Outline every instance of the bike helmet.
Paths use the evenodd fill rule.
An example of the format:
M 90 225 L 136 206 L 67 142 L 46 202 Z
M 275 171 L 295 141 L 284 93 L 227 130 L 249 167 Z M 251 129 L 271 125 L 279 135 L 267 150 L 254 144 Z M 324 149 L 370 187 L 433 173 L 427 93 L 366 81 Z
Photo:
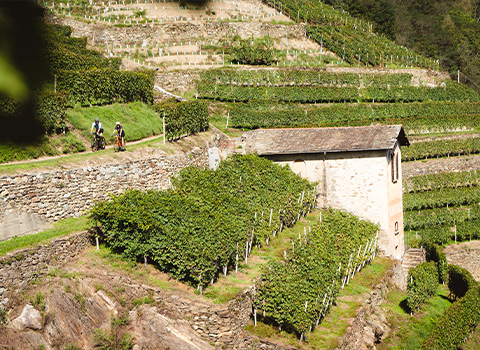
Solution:
M 95 118 L 95 122 L 99 122 L 99 118 Z
M 117 120 L 116 125 L 120 125 L 120 121 L 119 123 Z

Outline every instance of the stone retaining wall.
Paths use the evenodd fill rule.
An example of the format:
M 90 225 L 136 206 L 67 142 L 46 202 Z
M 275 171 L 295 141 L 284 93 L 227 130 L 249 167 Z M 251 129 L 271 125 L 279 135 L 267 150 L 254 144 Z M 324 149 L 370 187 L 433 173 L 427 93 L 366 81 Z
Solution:
M 133 285 L 129 282 L 128 287 L 154 292 L 154 299 L 162 302 L 167 308 L 182 318 L 187 320 L 191 326 L 202 338 L 222 348 L 237 350 L 255 349 L 276 350 L 288 350 L 294 348 L 287 346 L 279 345 L 265 340 L 259 339 L 246 332 L 245 328 L 251 321 L 253 288 L 247 289 L 227 305 L 215 305 L 174 295 L 167 295 L 161 289 L 145 285 Z M 92 245 L 90 233 L 82 232 L 64 238 L 60 238 L 37 247 L 21 249 L 0 258 L 0 308 L 8 308 L 10 304 L 9 298 L 20 293 L 28 287 L 29 283 L 46 275 L 57 267 L 70 261 L 86 248 Z M 120 283 L 126 284 L 126 280 Z
M 288 346 L 279 345 L 272 342 L 260 339 L 246 332 L 245 328 L 251 321 L 253 288 L 248 288 L 227 305 L 214 306 L 205 304 L 176 296 L 171 296 L 164 298 L 160 292 L 158 298 L 161 298 L 163 303 L 171 309 L 177 311 L 182 318 L 187 320 L 195 331 L 203 338 L 221 348 L 236 350 L 252 349 L 281 350 L 295 349 Z
M 104 24 L 93 24 L 68 18 L 52 17 L 48 20 L 55 23 L 72 27 L 73 31 L 72 36 L 77 37 L 87 37 L 90 45 L 97 45 L 106 46 L 107 41 L 111 44 L 126 46 L 127 44 L 131 46 L 140 44 L 147 40 L 165 44 L 169 41 L 182 42 L 195 44 L 196 40 L 208 41 L 213 39 L 213 45 L 217 41 L 226 37 L 232 37 L 236 34 L 245 39 L 253 36 L 258 38 L 269 34 L 272 38 L 285 37 L 286 28 L 288 28 L 288 36 L 290 39 L 295 38 L 303 39 L 305 32 L 305 24 L 291 24 L 287 25 L 279 24 L 256 22 L 204 22 L 199 24 L 193 23 L 166 23 L 162 25 L 140 25 L 129 27 L 116 27 L 112 25 Z
M 459 243 L 446 246 L 444 250 L 448 264 L 452 264 L 457 265 L 464 268 L 469 271 L 476 280 L 480 282 L 480 241 L 476 240 L 477 241 Z
M 207 150 L 203 148 L 195 150 L 188 154 L 170 156 L 162 155 L 157 157 L 132 161 L 127 161 L 123 164 L 107 164 L 95 167 L 86 167 L 24 175 L 0 176 L 0 225 L 4 224 L 2 218 L 11 212 L 36 214 L 50 222 L 56 221 L 69 217 L 77 217 L 83 214 L 93 205 L 95 200 L 107 199 L 110 194 L 117 194 L 129 189 L 145 190 L 150 189 L 166 189 L 170 184 L 170 177 L 184 168 L 191 165 L 205 167 L 209 164 Z
M 9 302 L 8 295 L 17 294 L 26 288 L 29 282 L 46 275 L 49 271 L 58 266 L 69 261 L 90 245 L 90 235 L 86 232 L 82 232 L 66 237 L 58 239 L 46 244 L 41 245 L 37 247 L 21 249 L 0 258 L 0 308 L 5 307 Z
M 359 309 L 355 318 L 351 325 L 348 329 L 346 334 L 340 339 L 340 344 L 336 350 L 376 349 L 375 344 L 377 344 L 389 334 L 390 330 L 385 311 L 381 306 L 389 292 L 394 289 L 403 278 L 403 270 L 400 263 L 396 262 L 385 275 L 379 284 L 374 288 L 365 304 Z

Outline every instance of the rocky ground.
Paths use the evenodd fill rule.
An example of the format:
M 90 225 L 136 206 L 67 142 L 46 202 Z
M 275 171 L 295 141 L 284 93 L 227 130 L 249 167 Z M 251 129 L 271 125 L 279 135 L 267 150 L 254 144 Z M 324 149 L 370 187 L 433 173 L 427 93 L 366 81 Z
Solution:
M 444 252 L 445 252 L 448 264 L 454 264 L 462 267 L 468 270 L 473 276 L 476 280 L 480 282 L 480 241 L 473 241 L 471 242 L 464 242 L 462 243 L 449 245 L 445 247 Z
M 173 281 L 167 284 L 174 290 L 165 291 L 154 284 L 166 283 L 169 277 L 151 268 L 136 268 L 104 256 L 93 249 L 89 249 L 76 259 L 60 269 L 53 269 L 48 276 L 31 285 L 27 291 L 17 294 L 14 307 L 8 314 L 10 321 L 6 327 L 0 327 L 0 348 L 32 350 L 43 349 L 91 349 L 96 347 L 112 345 L 104 348 L 119 349 L 124 347 L 117 347 L 123 339 L 125 344 L 131 339 L 135 344 L 134 349 L 185 349 L 206 350 L 214 348 L 199 336 L 170 301 L 174 293 L 181 293 L 184 297 L 194 293 L 186 287 Z M 202 304 L 197 302 L 201 306 L 195 306 L 192 302 L 192 307 L 209 307 L 207 302 Z

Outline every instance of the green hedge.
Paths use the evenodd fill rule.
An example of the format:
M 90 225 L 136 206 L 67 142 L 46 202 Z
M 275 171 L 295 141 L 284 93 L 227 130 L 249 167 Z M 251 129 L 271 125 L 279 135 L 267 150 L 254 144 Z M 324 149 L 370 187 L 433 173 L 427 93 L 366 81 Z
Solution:
M 422 263 L 410 270 L 407 279 L 407 306 L 413 311 L 418 310 L 420 306 L 436 293 L 438 287 L 439 277 L 436 263 L 432 261 Z
M 46 132 L 51 132 L 57 130 L 62 130 L 65 126 L 65 119 L 66 97 L 64 93 L 56 93 L 51 90 L 43 89 L 34 93 L 32 100 L 22 101 L 17 101 L 8 97 L 0 95 L 0 114 L 7 118 L 5 126 L 10 127 L 10 121 L 14 124 L 19 122 L 20 115 L 24 114 L 29 105 L 31 105 L 36 114 L 36 120 L 41 128 Z
M 448 270 L 448 287 L 452 295 L 458 298 L 463 297 L 472 286 L 476 286 L 477 284 L 470 272 L 463 268 L 456 265 L 449 265 Z
M 153 103 L 154 71 L 149 71 L 137 72 L 121 71 L 109 68 L 84 71 L 61 71 L 58 75 L 58 79 L 57 88 L 69 95 L 69 100 L 72 105 L 78 102 L 83 105 L 96 104 L 110 104 L 116 102 L 128 102 L 141 101 L 145 103 Z
M 443 247 L 435 243 L 431 243 L 427 241 L 423 245 L 426 251 L 426 260 L 435 262 L 437 266 L 438 275 L 439 279 L 438 282 L 443 283 L 447 282 L 448 278 L 448 266 L 445 253 L 443 251 Z
M 161 117 L 165 114 L 166 124 L 165 129 L 167 139 L 172 139 L 187 134 L 193 134 L 207 130 L 209 127 L 209 117 L 208 104 L 204 101 L 197 100 L 177 103 L 173 98 L 162 103 L 155 104 L 154 107 Z
M 46 131 L 50 132 L 55 131 L 63 130 L 65 126 L 66 113 L 65 112 L 67 101 L 67 97 L 65 94 L 58 92 L 56 93 L 51 90 L 45 89 L 35 95 L 35 108 L 38 114 L 39 119 L 43 125 Z
M 449 288 L 452 287 L 451 292 L 458 296 L 463 294 L 464 296 L 450 307 L 445 312 L 438 320 L 433 330 L 421 346 L 421 350 L 456 350 L 477 326 L 480 322 L 480 290 L 477 282 L 475 282 L 469 272 L 455 265 L 449 265 Z M 458 286 L 454 285 L 458 282 Z
M 65 70 L 86 70 L 98 68 L 112 68 L 118 70 L 121 64 L 121 59 L 117 58 L 107 59 L 98 51 L 87 49 L 87 38 L 70 38 L 72 30 L 69 26 L 49 25 L 43 27 L 46 39 L 46 52 L 53 74 Z

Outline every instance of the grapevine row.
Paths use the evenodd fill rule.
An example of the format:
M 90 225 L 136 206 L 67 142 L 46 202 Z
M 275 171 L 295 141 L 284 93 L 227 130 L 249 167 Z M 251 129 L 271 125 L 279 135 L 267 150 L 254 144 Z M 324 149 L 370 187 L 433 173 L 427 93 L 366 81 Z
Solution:
M 453 227 L 455 224 L 467 221 L 480 219 L 480 206 L 465 207 L 443 208 L 427 209 L 419 211 L 406 211 L 404 214 L 404 226 L 405 230 L 419 230 L 438 225 L 446 225 Z
M 444 188 L 439 190 L 404 194 L 403 199 L 403 207 L 405 211 L 411 211 L 427 209 L 441 208 L 449 206 L 471 205 L 480 203 L 480 187 L 461 187 L 459 188 Z
M 339 288 L 344 286 L 347 281 L 369 261 L 374 257 L 376 249 L 376 233 L 378 228 L 374 225 L 360 220 L 352 215 L 332 209 L 322 211 L 321 222 L 313 228 L 311 232 L 301 236 L 298 240 L 292 241 L 292 248 L 285 252 L 285 260 L 281 262 L 277 261 L 271 262 L 263 271 L 260 282 L 256 287 L 256 293 L 254 303 L 254 308 L 264 311 L 267 317 L 271 318 L 283 329 L 292 329 L 299 335 L 301 340 L 306 338 L 306 332 L 319 323 L 335 300 Z
M 285 126 L 310 126 L 314 127 L 331 126 L 364 125 L 369 125 L 373 122 L 385 124 L 403 124 L 407 132 L 421 133 L 427 130 L 436 130 L 440 131 L 467 127 L 474 129 L 480 127 L 480 114 L 478 114 L 480 103 L 453 103 L 449 102 L 437 103 L 429 102 L 425 103 L 365 104 L 346 105 L 342 104 L 323 106 L 308 105 L 299 110 L 298 104 L 282 104 L 272 105 L 265 102 L 252 101 L 247 104 L 239 103 L 228 106 L 228 112 L 230 116 L 229 124 L 234 127 L 241 128 L 267 128 Z
M 311 39 L 333 52 L 344 61 L 353 64 L 360 62 L 366 65 L 385 65 L 389 63 L 402 64 L 406 66 L 412 66 L 428 68 L 434 68 L 438 67 L 437 63 L 427 58 L 413 53 L 407 49 L 395 44 L 384 37 L 373 34 L 369 24 L 358 20 L 341 11 L 335 10 L 330 6 L 324 4 L 320 1 L 310 0 L 297 1 L 293 0 L 261 0 L 266 3 L 277 8 L 294 20 L 307 23 L 307 33 Z
M 480 152 L 480 140 L 472 137 L 472 138 L 462 139 L 442 140 L 411 143 L 409 147 L 402 148 L 402 161 L 409 161 L 430 158 L 470 154 L 475 154 Z
M 475 170 L 471 171 L 443 173 L 410 177 L 408 180 L 404 180 L 404 187 L 406 192 L 419 192 L 449 188 L 477 186 L 480 181 L 480 172 Z
M 431 226 L 418 231 L 418 232 L 423 238 L 423 240 L 442 245 L 447 243 L 456 239 L 459 242 L 480 239 L 480 219 L 471 219 L 466 221 L 456 223 L 453 225 L 449 224 L 437 225 Z
M 228 85 L 219 85 L 205 82 L 201 82 L 197 86 L 200 98 L 231 102 L 244 102 L 254 100 L 260 100 L 284 102 L 316 103 L 333 102 L 401 102 L 443 101 L 464 102 L 476 102 L 480 101 L 480 96 L 472 90 L 467 93 L 466 88 L 461 85 L 452 83 L 447 88 L 412 87 L 392 88 L 388 89 L 374 88 L 359 89 L 350 87 L 306 87 L 302 86 L 298 87 L 280 87 L 276 86 L 270 87 L 252 87 Z
M 327 73 L 320 70 L 309 69 L 309 70 L 288 69 L 276 70 L 247 70 L 225 69 L 216 69 L 202 72 L 200 76 L 202 81 L 224 85 L 272 86 L 279 86 L 326 85 L 356 87 L 364 86 L 365 87 L 394 87 L 411 86 L 412 74 L 403 73 L 391 74 L 367 74 L 345 73 Z
M 135 261 L 152 261 L 163 271 L 168 272 L 180 280 L 197 285 L 200 290 L 233 267 L 238 268 L 239 262 L 246 261 L 253 245 L 266 243 L 284 228 L 293 224 L 313 207 L 315 199 L 313 186 L 306 180 L 297 176 L 287 167 L 282 167 L 264 159 L 250 155 L 232 157 L 222 162 L 217 170 L 203 170 L 193 167 L 184 169 L 173 182 L 174 188 L 166 191 L 129 191 L 108 201 L 97 203 L 90 214 L 93 220 L 101 225 L 100 237 L 113 249 Z

